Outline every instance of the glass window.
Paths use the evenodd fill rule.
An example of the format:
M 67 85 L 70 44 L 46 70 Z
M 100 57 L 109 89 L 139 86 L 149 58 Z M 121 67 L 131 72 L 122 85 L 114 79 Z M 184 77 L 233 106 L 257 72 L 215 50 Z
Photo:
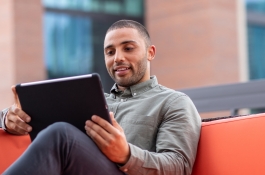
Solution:
M 258 79 L 265 78 L 265 68 L 264 70 L 265 64 L 265 15 L 265 0 L 246 0 L 247 17 L 248 21 L 247 20 L 248 40 L 248 50 L 249 56 L 248 54 L 249 62 L 249 75 L 250 79 Z
M 143 11 L 143 4 L 142 0 L 125 0 L 125 12 L 127 15 L 136 16 L 141 16 Z
M 142 16 L 143 8 L 143 0 L 55 0 L 43 0 L 43 3 L 45 7 L 53 8 L 66 9 L 79 10 L 91 12 L 98 12 L 110 14 L 120 14 L 132 16 Z
M 246 0 L 247 11 L 251 11 L 265 13 L 265 1 L 263 0 Z
M 48 78 L 55 78 L 78 75 L 96 72 L 100 74 L 104 89 L 107 91 L 112 87 L 113 81 L 106 70 L 104 58 L 103 47 L 105 34 L 109 26 L 114 22 L 120 19 L 132 19 L 141 23 L 143 23 L 143 0 L 62 0 L 42 0 L 45 8 L 44 19 L 45 61 L 47 70 Z
M 248 37 L 249 57 L 249 67 L 250 73 L 249 71 L 250 77 L 250 79 L 258 79 L 265 78 L 265 25 L 264 27 L 262 26 L 248 25 Z
M 45 43 L 45 60 L 49 79 L 50 78 L 55 78 L 75 75 L 86 74 L 92 71 L 93 63 L 93 55 L 92 48 L 93 50 L 92 37 L 92 25 L 91 20 L 87 18 L 77 17 L 72 16 L 65 14 L 45 13 L 44 19 L 45 27 L 44 33 Z
M 117 14 L 121 14 L 123 13 L 122 4 L 120 2 L 110 1 L 106 1 L 103 6 L 104 7 L 103 11 L 106 13 Z

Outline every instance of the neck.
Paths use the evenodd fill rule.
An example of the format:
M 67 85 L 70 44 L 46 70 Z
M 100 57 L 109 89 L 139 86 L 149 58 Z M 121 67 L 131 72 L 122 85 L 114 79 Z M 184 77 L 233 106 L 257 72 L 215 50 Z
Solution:
M 118 85 L 118 89 L 122 91 L 123 91 L 128 87 L 123 87 Z

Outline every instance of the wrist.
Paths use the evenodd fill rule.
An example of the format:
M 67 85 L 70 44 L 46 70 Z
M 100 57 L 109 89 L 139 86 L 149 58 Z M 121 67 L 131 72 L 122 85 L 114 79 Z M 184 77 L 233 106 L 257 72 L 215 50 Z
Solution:
M 2 118 L 1 122 L 1 126 L 4 131 L 7 131 L 7 128 L 5 124 L 6 117 L 8 112 L 8 108 L 5 109 L 1 111 L 2 115 L 1 118 Z
M 123 161 L 122 159 L 121 162 L 118 163 L 119 166 L 124 166 L 129 160 L 131 155 L 130 150 L 129 143 L 127 146 L 127 152 L 126 150 L 127 153 L 124 157 Z

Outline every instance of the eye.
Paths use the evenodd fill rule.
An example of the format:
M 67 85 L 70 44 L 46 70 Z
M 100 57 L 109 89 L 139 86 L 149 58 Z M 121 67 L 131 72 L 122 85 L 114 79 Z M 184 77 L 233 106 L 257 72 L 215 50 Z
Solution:
M 109 56 L 114 54 L 116 52 L 113 50 L 107 50 L 106 53 L 106 55 L 110 55 Z
M 134 49 L 131 47 L 125 47 L 125 51 L 132 51 Z

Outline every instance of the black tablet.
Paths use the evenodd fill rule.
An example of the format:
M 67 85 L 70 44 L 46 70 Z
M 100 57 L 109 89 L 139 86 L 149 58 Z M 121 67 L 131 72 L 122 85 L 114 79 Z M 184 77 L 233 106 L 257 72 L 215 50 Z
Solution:
M 49 125 L 55 122 L 63 121 L 72 124 L 84 132 L 85 121 L 91 118 L 92 115 L 98 115 L 106 120 L 111 123 L 107 104 L 104 95 L 99 75 L 95 73 L 93 74 L 78 76 L 56 79 L 34 82 L 18 84 L 16 87 L 16 90 L 21 104 L 22 110 L 26 112 L 31 118 L 29 125 L 31 125 L 33 129 L 30 133 L 31 140 L 33 140 L 40 131 Z

